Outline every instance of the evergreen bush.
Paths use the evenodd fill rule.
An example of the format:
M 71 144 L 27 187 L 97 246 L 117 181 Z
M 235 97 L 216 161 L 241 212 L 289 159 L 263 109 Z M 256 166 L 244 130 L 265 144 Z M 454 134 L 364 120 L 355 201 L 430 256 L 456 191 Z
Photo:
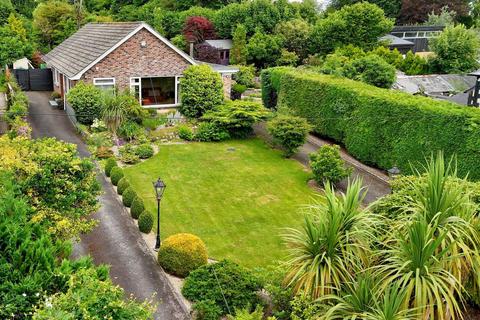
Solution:
M 284 115 L 280 115 L 268 122 L 268 130 L 275 142 L 281 146 L 284 150 L 285 156 L 288 157 L 292 156 L 297 150 L 301 146 L 306 142 L 306 138 L 311 128 L 307 121 L 304 119 L 299 117 Z
M 142 199 L 140 197 L 136 196 L 133 201 L 131 205 L 131 209 L 130 211 L 132 218 L 137 219 L 138 219 L 140 215 L 145 209 L 144 203 Z
M 129 187 L 130 187 L 130 184 L 127 178 L 126 177 L 122 177 L 124 178 L 121 178 L 117 185 L 117 193 L 120 195 L 122 195 L 125 190 Z
M 291 67 L 275 67 L 273 68 L 263 69 L 261 73 L 261 79 L 262 99 L 264 106 L 269 109 L 275 109 L 277 104 L 277 94 L 279 90 L 280 86 L 280 79 L 283 74 L 289 71 L 295 70 Z
M 192 271 L 208 263 L 207 249 L 203 241 L 195 235 L 184 233 L 173 235 L 164 240 L 158 254 L 158 259 L 159 263 L 167 272 L 180 277 L 185 277 Z
M 135 148 L 134 153 L 141 159 L 146 159 L 152 157 L 154 153 L 154 151 L 153 147 L 149 144 L 142 144 Z
M 192 141 L 194 138 L 194 134 L 192 128 L 186 125 L 179 125 L 177 129 L 177 133 L 180 139 L 182 139 L 188 141 Z
M 116 162 L 115 158 L 109 158 L 106 160 L 105 167 L 105 173 L 107 177 L 110 177 L 112 169 L 117 166 L 117 162 Z
M 120 167 L 116 166 L 112 168 L 110 172 L 110 178 L 113 185 L 117 186 L 119 181 L 124 177 L 124 175 L 123 171 Z
M 93 120 L 99 117 L 102 109 L 103 99 L 101 90 L 92 84 L 86 84 L 81 81 L 71 89 L 67 95 L 67 101 L 72 107 L 75 111 L 76 118 L 80 123 L 89 125 L 93 123 Z
M 143 233 L 150 233 L 153 227 L 154 220 L 153 216 L 150 212 L 146 211 L 145 211 L 141 214 L 140 215 L 138 220 L 138 224 L 139 230 Z
M 122 200 L 123 204 L 127 207 L 131 207 L 133 200 L 137 197 L 136 193 L 132 187 L 128 187 L 127 190 L 126 188 L 122 194 Z
M 425 157 L 442 149 L 447 157 L 457 154 L 459 175 L 470 173 L 469 178 L 480 179 L 480 143 L 480 114 L 477 110 L 460 106 L 452 103 L 380 88 L 351 80 L 305 71 L 294 71 L 282 74 L 279 97 L 279 108 L 305 118 L 312 124 L 315 132 L 323 136 L 329 137 L 345 146 L 350 154 L 364 163 L 387 169 L 397 165 L 404 174 L 411 173 L 411 165 L 423 164 Z
M 324 145 L 315 153 L 310 153 L 310 165 L 316 182 L 320 185 L 322 185 L 328 181 L 334 185 L 351 174 L 352 170 L 351 168 L 345 166 L 345 163 L 340 155 L 340 147 L 337 145 Z
M 258 303 L 257 291 L 261 288 L 260 282 L 246 269 L 233 262 L 226 260 L 219 262 L 205 265 L 191 272 L 187 278 L 182 289 L 182 293 L 186 298 L 195 303 L 199 303 L 203 301 L 212 301 L 222 309 L 222 314 L 225 315 L 231 310 L 244 308 L 248 306 L 252 306 Z

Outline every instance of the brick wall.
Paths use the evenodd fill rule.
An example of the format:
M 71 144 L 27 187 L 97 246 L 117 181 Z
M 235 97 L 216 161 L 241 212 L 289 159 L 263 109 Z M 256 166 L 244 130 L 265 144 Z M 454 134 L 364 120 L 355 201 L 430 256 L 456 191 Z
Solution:
M 82 78 L 85 82 L 93 82 L 93 78 L 115 78 L 117 87 L 121 90 L 129 87 L 131 77 L 166 76 L 180 76 L 190 63 L 147 30 L 142 29 L 119 47 L 85 73 Z M 142 41 L 146 41 L 146 47 L 142 49 L 141 45 Z

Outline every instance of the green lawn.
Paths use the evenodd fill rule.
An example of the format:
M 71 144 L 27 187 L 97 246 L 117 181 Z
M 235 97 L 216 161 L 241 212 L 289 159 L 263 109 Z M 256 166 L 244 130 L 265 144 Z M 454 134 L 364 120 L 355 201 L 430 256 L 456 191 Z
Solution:
M 205 241 L 211 258 L 217 259 L 228 258 L 250 267 L 268 264 L 285 256 L 285 252 L 281 237 L 282 228 L 300 226 L 303 219 L 302 209 L 317 198 L 316 193 L 307 186 L 309 174 L 297 161 L 284 159 L 279 152 L 273 150 L 260 139 L 252 139 L 219 143 L 197 143 L 173 145 L 161 145 L 159 153 L 149 160 L 126 169 L 126 175 L 140 196 L 145 200 L 147 209 L 156 214 L 156 205 L 152 181 L 160 176 L 166 182 L 167 186 L 162 203 L 161 229 L 162 239 L 174 233 L 185 232 L 196 234 Z M 234 147 L 234 152 L 228 149 Z

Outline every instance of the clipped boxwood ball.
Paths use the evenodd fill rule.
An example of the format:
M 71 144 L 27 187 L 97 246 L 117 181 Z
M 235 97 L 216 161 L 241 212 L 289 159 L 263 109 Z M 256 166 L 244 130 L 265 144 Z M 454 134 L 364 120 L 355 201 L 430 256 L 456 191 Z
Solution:
M 128 181 L 126 177 L 124 177 L 118 182 L 117 187 L 117 193 L 120 195 L 122 195 L 125 190 L 129 187 L 130 187 L 130 183 Z
M 105 173 L 107 177 L 110 177 L 112 169 L 117 166 L 117 163 L 115 159 L 113 158 L 109 158 L 106 160 L 105 167 Z
M 122 200 L 123 204 L 127 207 L 131 207 L 133 200 L 137 197 L 136 193 L 133 189 L 132 187 L 127 187 L 129 188 L 125 189 L 122 195 Z
M 138 221 L 138 226 L 140 231 L 144 233 L 150 233 L 152 229 L 153 225 L 153 216 L 150 212 L 146 211 L 145 211 L 141 214 L 140 215 Z
M 180 277 L 186 277 L 192 271 L 208 263 L 208 256 L 206 247 L 203 241 L 198 237 L 194 235 L 186 233 L 179 233 L 181 234 L 176 234 L 169 237 L 163 241 L 158 254 L 158 260 L 161 266 L 168 272 Z
M 117 186 L 119 181 L 124 177 L 124 175 L 123 170 L 119 167 L 115 167 L 111 170 L 110 175 L 111 181 L 113 185 Z
M 138 219 L 140 215 L 145 209 L 145 207 L 143 201 L 139 196 L 135 197 L 131 205 L 131 211 L 130 211 L 132 218 L 137 219 Z

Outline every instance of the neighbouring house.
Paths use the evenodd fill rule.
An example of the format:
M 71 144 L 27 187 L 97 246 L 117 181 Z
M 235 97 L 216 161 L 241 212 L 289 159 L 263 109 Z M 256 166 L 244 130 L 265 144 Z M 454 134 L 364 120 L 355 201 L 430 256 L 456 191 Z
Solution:
M 413 51 L 414 47 L 415 44 L 413 42 L 406 40 L 400 38 L 389 34 L 380 38 L 379 40 L 387 45 L 390 50 L 398 49 L 397 50 L 401 53 L 406 55 L 409 51 Z
M 229 65 L 230 55 L 230 51 L 233 46 L 232 40 L 228 39 L 219 39 L 215 40 L 206 40 L 198 45 L 196 46 L 197 52 L 197 56 L 201 61 L 203 57 L 210 60 L 204 60 L 206 61 L 213 62 L 217 63 L 221 65 Z
M 409 76 L 402 74 L 397 75 L 397 79 L 392 88 L 412 94 L 419 94 L 431 97 L 437 99 L 448 100 L 463 105 L 473 105 L 473 101 L 472 101 L 477 81 L 477 74 L 473 73 L 468 75 L 444 74 L 436 75 L 427 75 Z M 480 77 L 480 73 L 478 73 L 478 77 Z
M 180 79 L 185 69 L 191 65 L 207 63 L 196 60 L 175 46 L 144 22 L 114 22 L 112 23 L 89 23 L 43 57 L 44 61 L 52 71 L 54 83 L 54 90 L 61 94 L 64 98 L 70 89 L 79 81 L 90 83 L 104 90 L 130 90 L 138 99 L 142 106 L 149 108 L 169 108 L 178 106 L 180 102 Z M 214 64 L 209 64 L 213 69 L 221 74 L 224 84 L 225 96 L 229 98 L 233 74 L 239 70 L 237 68 Z
M 408 26 L 395 26 L 390 33 L 390 35 L 403 40 L 410 42 L 414 44 L 412 50 L 414 53 L 421 52 L 428 52 L 429 50 L 428 44 L 430 39 L 439 35 L 445 28 L 445 26 L 436 26 L 414 25 L 410 25 Z

